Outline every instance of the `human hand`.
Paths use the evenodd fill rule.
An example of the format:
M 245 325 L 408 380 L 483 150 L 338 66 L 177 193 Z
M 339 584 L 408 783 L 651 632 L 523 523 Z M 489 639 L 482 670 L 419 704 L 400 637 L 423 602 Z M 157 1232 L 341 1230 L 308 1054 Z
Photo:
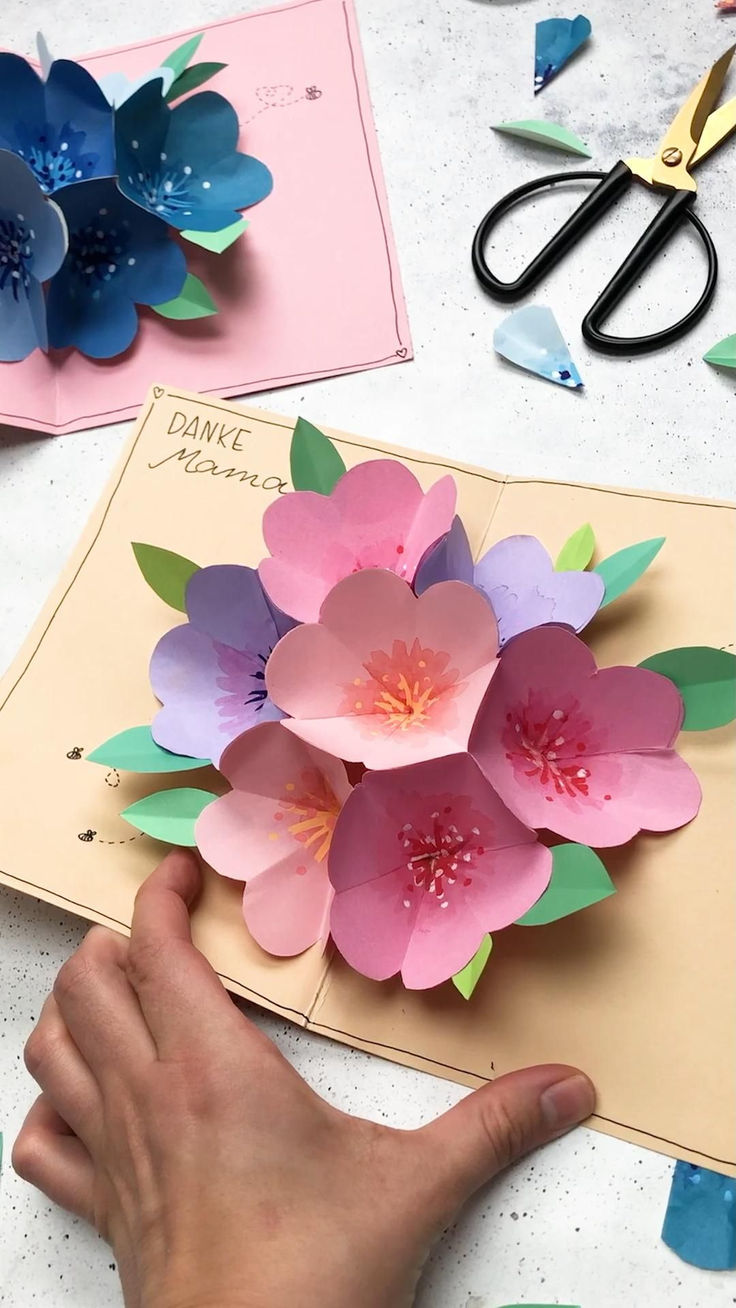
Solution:
M 13 1150 L 14 1169 L 53 1200 L 92 1223 L 114 1247 L 128 1308 L 407 1308 L 432 1242 L 471 1194 L 510 1162 L 570 1128 L 593 1111 L 594 1091 L 588 1079 L 570 1067 L 552 1065 L 514 1072 L 475 1092 L 434 1122 L 416 1131 L 400 1131 L 349 1116 L 326 1104 L 311 1090 L 263 1033 L 242 1015 L 191 940 L 189 910 L 200 888 L 201 873 L 194 855 L 177 851 L 169 854 L 138 892 L 130 940 L 96 926 L 62 969 L 25 1049 L 26 1065 L 42 1091 L 26 1120 Z

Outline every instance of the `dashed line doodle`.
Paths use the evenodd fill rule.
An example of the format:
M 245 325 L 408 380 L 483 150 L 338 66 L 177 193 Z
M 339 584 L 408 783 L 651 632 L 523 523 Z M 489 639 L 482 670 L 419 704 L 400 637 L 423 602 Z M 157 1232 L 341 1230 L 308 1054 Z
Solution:
M 255 95 L 260 105 L 249 117 L 241 121 L 241 126 L 247 125 L 268 110 L 288 107 L 304 101 L 314 101 L 322 97 L 322 90 L 313 85 L 308 87 L 302 92 L 298 91 L 293 85 L 287 84 L 256 87 Z
M 137 832 L 130 836 L 120 839 L 104 839 L 98 835 L 96 830 L 89 828 L 77 835 L 78 840 L 84 843 L 91 843 L 95 841 L 104 845 L 122 845 L 142 838 L 144 832 Z
M 113 768 L 105 775 L 104 780 L 106 785 L 111 788 L 117 788 L 120 784 L 120 776 L 119 771 L 115 768 Z

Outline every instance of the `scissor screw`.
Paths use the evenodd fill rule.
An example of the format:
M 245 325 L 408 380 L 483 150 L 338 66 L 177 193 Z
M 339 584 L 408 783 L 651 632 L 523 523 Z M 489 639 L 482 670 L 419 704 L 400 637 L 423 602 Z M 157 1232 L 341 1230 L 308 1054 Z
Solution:
M 680 164 L 683 158 L 682 151 L 676 147 L 667 147 L 662 153 L 661 157 L 664 164 L 669 167 L 674 167 Z

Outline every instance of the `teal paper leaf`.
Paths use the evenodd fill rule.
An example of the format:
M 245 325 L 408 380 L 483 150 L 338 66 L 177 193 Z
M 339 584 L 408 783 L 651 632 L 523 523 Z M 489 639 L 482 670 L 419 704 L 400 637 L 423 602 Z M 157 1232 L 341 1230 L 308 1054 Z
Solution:
M 575 133 L 560 125 L 542 120 L 525 120 L 494 124 L 494 130 L 498 132 L 531 141 L 531 142 L 579 156 L 590 158 L 591 152 L 585 143 Z
M 584 570 L 591 561 L 595 547 L 595 538 L 591 525 L 587 523 L 581 526 L 570 536 L 561 549 L 555 564 L 555 569 L 559 571 Z
M 163 842 L 178 846 L 195 847 L 196 841 L 194 833 L 196 821 L 205 808 L 218 797 L 213 793 L 193 788 L 182 788 L 160 791 L 144 798 L 125 809 L 121 814 L 124 819 L 143 833 Z
M 170 301 L 150 306 L 158 315 L 171 320 L 186 321 L 212 316 L 218 312 L 217 307 L 202 281 L 192 274 L 188 274 L 180 294 Z
M 327 436 L 305 419 L 299 417 L 295 425 L 291 443 L 290 458 L 291 479 L 294 489 L 315 491 L 324 494 L 329 494 L 346 469 L 341 456 Z
M 603 578 L 605 589 L 600 607 L 603 608 L 628 590 L 644 573 L 658 553 L 665 541 L 664 536 L 637 543 L 623 549 L 603 560 L 593 570 Z
M 178 47 L 162 62 L 162 66 L 171 69 L 178 79 L 196 52 L 205 34 L 201 33 L 189 39 L 179 47 Z
M 190 560 L 171 551 L 139 542 L 133 542 L 132 547 L 139 567 L 147 583 L 162 600 L 178 611 L 186 612 L 185 594 L 187 585 L 192 575 L 199 570 L 199 566 Z
M 198 88 L 210 80 L 226 67 L 225 63 L 211 62 L 204 62 L 187 67 L 174 81 L 165 97 L 166 103 L 171 103 L 182 96 Z
M 573 843 L 564 843 L 551 849 L 553 863 L 551 880 L 547 889 L 538 901 L 518 921 L 518 925 L 529 926 L 544 925 L 576 912 L 598 902 L 615 893 L 615 888 L 600 858 L 589 847 Z
M 209 251 L 218 254 L 222 253 L 232 245 L 248 228 L 249 222 L 243 218 L 238 218 L 235 222 L 226 227 L 214 232 L 200 232 L 192 230 L 182 230 L 180 234 L 184 239 Z
M 207 766 L 210 760 L 179 755 L 163 748 L 153 740 L 150 725 L 131 727 L 115 735 L 86 755 L 87 760 L 110 768 L 141 773 L 161 773 L 191 770 Z
M 736 718 L 736 656 L 724 650 L 704 646 L 671 649 L 645 659 L 639 666 L 663 675 L 673 682 L 682 695 L 685 711 L 682 729 L 696 731 L 713 729 L 731 722 Z
M 725 338 L 712 347 L 703 357 L 704 361 L 716 366 L 731 368 L 736 368 L 736 333 Z
M 452 977 L 453 983 L 466 1000 L 470 999 L 490 957 L 492 950 L 492 937 L 487 934 L 483 938 L 479 947 L 474 956 L 464 968 Z

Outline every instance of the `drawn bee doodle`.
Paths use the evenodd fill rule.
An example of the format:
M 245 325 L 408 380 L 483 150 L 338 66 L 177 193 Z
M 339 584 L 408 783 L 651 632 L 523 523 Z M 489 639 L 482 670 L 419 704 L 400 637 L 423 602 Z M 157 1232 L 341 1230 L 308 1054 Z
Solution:
M 87 843 L 92 841 L 98 832 L 91 829 L 87 829 L 87 830 L 78 834 L 78 839 L 83 842 Z
M 78 760 L 82 758 L 83 747 L 74 747 L 67 752 L 66 757 L 71 760 Z
M 322 91 L 315 86 L 308 86 L 305 91 L 305 97 L 309 100 L 315 100 L 321 97 Z

